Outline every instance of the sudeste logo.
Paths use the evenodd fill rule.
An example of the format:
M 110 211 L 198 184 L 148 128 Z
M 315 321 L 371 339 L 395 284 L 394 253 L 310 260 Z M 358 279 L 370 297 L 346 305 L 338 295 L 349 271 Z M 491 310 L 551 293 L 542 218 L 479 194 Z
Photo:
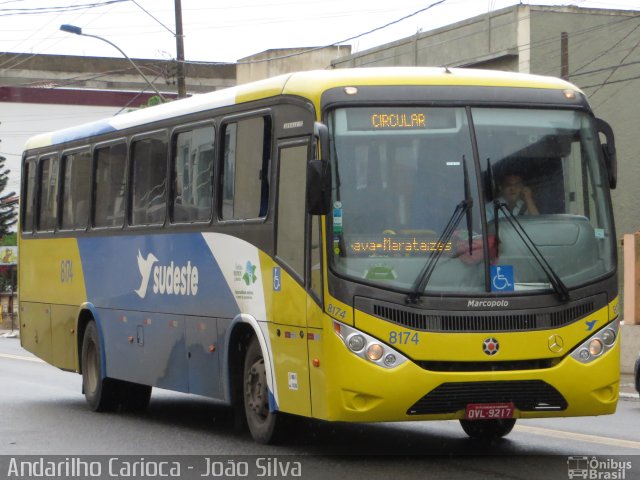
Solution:
M 197 295 L 198 289 L 198 268 L 189 261 L 184 265 L 175 265 L 173 261 L 166 265 L 155 265 L 159 260 L 153 253 L 149 253 L 145 259 L 139 249 L 137 257 L 138 268 L 142 277 L 140 287 L 134 291 L 141 298 L 145 298 L 151 277 L 153 276 L 153 285 L 152 290 L 154 294 L 167 295 L 180 295 L 193 296 Z

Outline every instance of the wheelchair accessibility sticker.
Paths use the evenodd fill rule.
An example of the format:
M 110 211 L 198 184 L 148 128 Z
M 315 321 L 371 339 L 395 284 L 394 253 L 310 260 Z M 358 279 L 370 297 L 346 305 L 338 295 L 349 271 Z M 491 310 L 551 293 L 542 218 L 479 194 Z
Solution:
M 281 291 L 281 272 L 280 267 L 273 267 L 273 290 L 277 292 Z
M 509 265 L 492 265 L 490 270 L 491 282 L 491 291 L 514 291 L 514 275 L 513 266 Z

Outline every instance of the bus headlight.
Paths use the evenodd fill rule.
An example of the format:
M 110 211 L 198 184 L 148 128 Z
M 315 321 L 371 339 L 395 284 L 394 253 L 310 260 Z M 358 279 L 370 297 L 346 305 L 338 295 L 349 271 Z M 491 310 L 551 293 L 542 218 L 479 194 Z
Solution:
M 334 320 L 334 331 L 341 339 L 350 352 L 359 357 L 367 361 L 387 369 L 394 368 L 409 360 L 404 355 L 373 337 L 354 328 L 341 323 Z
M 396 356 L 394 354 L 390 353 L 386 355 L 384 359 L 384 364 L 389 367 L 390 367 L 394 366 L 397 360 Z
M 602 335 L 602 339 L 605 345 L 609 346 L 613 345 L 617 337 L 616 332 L 609 328 L 608 328 L 603 331 Z
M 606 353 L 609 350 L 615 346 L 618 337 L 619 319 L 615 319 L 603 328 L 584 341 L 584 342 L 576 347 L 571 354 L 572 357 L 582 363 L 590 363 Z
M 579 352 L 579 354 L 578 354 L 581 360 L 585 361 L 589 359 L 591 354 L 590 353 L 588 349 L 584 348 L 582 348 Z
M 599 339 L 598 338 L 591 340 L 591 341 L 589 345 L 589 353 L 593 356 L 597 356 L 601 354 L 603 350 L 603 342 Z
M 367 349 L 367 356 L 371 361 L 376 362 L 381 359 L 384 353 L 384 348 L 379 344 L 375 343 L 370 345 Z
M 347 344 L 350 350 L 354 352 L 358 352 L 362 350 L 364 348 L 365 344 L 365 340 L 363 336 L 359 334 L 354 334 L 356 335 L 351 335 L 348 339 Z

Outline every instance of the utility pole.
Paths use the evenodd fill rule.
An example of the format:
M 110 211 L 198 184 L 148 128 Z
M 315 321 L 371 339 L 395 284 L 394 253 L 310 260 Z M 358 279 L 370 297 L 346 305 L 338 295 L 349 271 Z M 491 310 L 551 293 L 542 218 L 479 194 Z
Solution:
M 186 98 L 185 72 L 184 65 L 185 61 L 184 54 L 184 39 L 182 21 L 182 17 L 181 0 L 175 0 L 176 43 L 177 57 L 177 76 L 178 98 Z
M 569 60 L 568 37 L 568 32 L 561 32 L 561 78 L 565 80 L 569 80 Z

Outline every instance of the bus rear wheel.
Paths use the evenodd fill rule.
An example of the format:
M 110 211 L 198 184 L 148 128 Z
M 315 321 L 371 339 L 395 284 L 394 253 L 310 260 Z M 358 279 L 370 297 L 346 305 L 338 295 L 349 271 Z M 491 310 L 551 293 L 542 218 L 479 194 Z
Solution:
M 114 411 L 118 406 L 118 386 L 117 381 L 104 377 L 102 369 L 101 357 L 102 357 L 98 330 L 94 321 L 90 321 L 86 328 L 83 340 L 81 357 L 82 377 L 82 388 L 87 402 L 91 410 L 99 412 L 110 411 Z
M 516 419 L 493 419 L 489 420 L 460 420 L 460 424 L 467 435 L 473 439 L 490 440 L 503 437 L 510 433 L 516 423 Z
M 114 411 L 120 407 L 124 410 L 132 412 L 144 410 L 149 405 L 152 387 L 131 382 L 104 377 L 101 360 L 102 356 L 98 331 L 95 321 L 91 321 L 86 328 L 82 348 L 82 363 L 83 391 L 87 402 L 92 410 L 98 412 L 105 412 Z
M 246 350 L 243 375 L 243 397 L 245 414 L 248 426 L 253 439 L 258 443 L 271 444 L 279 442 L 283 436 L 287 419 L 285 413 L 270 411 L 266 368 L 262 351 L 257 337 L 253 336 Z

